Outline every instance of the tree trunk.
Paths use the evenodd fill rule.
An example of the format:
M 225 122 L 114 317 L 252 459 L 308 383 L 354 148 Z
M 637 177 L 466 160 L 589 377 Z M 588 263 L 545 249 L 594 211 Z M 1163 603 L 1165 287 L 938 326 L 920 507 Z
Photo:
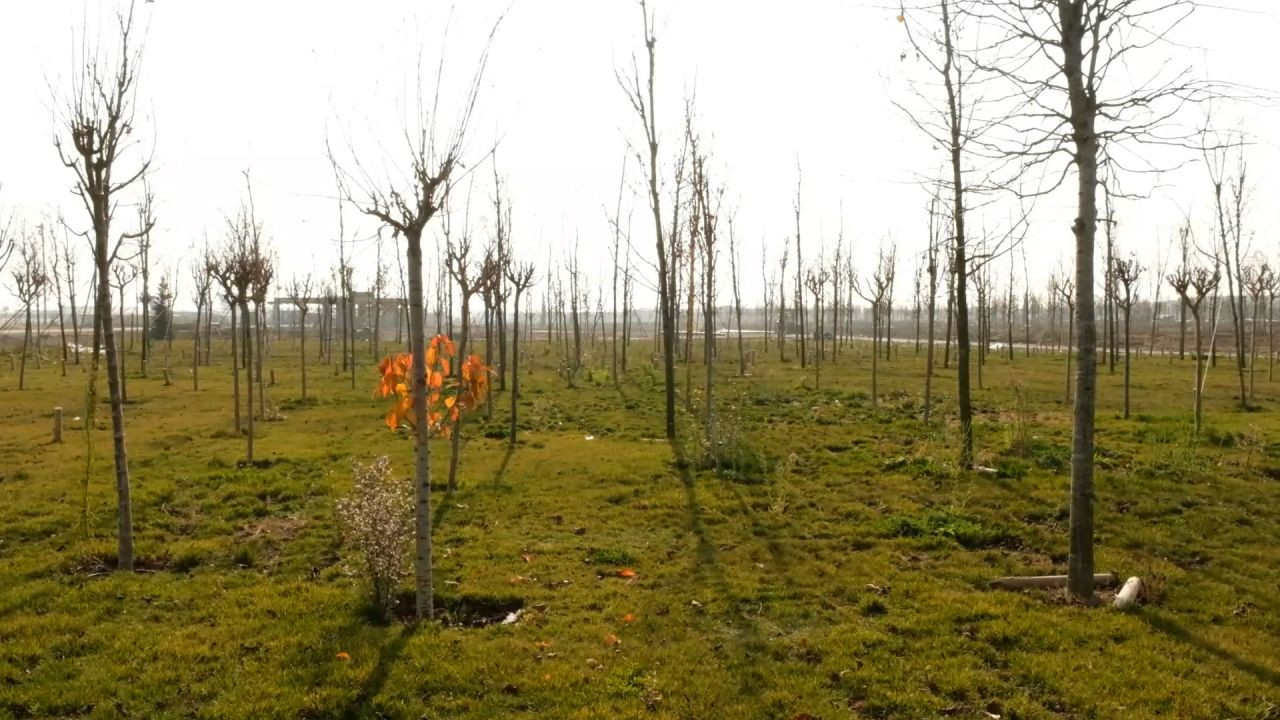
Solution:
M 300 357 L 301 397 L 304 402 L 307 398 L 306 352 L 305 348 L 306 328 L 306 310 L 300 309 L 299 333 Z
M 460 341 L 457 345 L 457 358 L 455 358 L 455 372 L 460 380 L 462 366 L 467 356 L 467 345 L 470 328 L 470 292 L 466 288 L 462 289 L 461 308 L 462 312 Z M 463 413 L 459 412 L 453 423 L 451 442 L 451 451 L 449 473 L 447 489 L 450 494 L 457 490 L 457 474 L 459 466 Z
M 245 355 L 248 360 L 246 364 L 246 415 L 247 423 L 246 446 L 246 463 L 253 464 L 253 458 L 255 425 L 254 420 L 253 391 L 254 382 L 252 361 L 254 349 L 253 332 L 250 320 L 248 301 L 241 301 L 240 306 L 241 318 L 242 344 L 244 345 Z
M 198 370 L 200 354 L 200 341 L 201 323 L 203 308 L 203 302 L 197 302 L 197 313 L 193 335 L 193 354 L 192 359 L 193 391 L 199 391 L 199 383 Z
M 1084 86 L 1082 40 L 1085 30 L 1080 8 L 1067 0 L 1059 0 L 1064 73 L 1068 86 L 1074 155 L 1078 176 L 1078 212 L 1073 228 L 1076 241 L 1075 309 L 1078 328 L 1078 360 L 1071 465 L 1070 541 L 1068 568 L 1068 592 L 1077 599 L 1093 598 L 1093 555 L 1094 437 L 1097 363 L 1094 294 L 1094 264 L 1097 210 L 1096 200 L 1098 143 L 1094 125 L 1097 107 Z
M 1130 325 L 1132 302 L 1127 296 L 1123 307 L 1124 323 L 1124 396 L 1123 419 L 1130 419 L 1130 387 L 1131 369 L 1130 346 Z
M 234 427 L 236 434 L 240 433 L 242 428 L 240 394 L 240 357 L 238 349 L 240 344 L 236 307 L 232 302 L 230 306 L 231 326 L 231 338 L 232 342 L 231 353 L 233 368 L 233 394 L 234 416 Z
M 519 310 L 520 300 L 523 288 L 518 284 L 516 284 L 513 301 L 513 319 L 512 356 L 512 384 L 510 396 L 509 445 L 514 446 L 517 440 L 517 427 L 518 401 L 520 380 L 519 371 L 519 357 L 520 323 Z M 616 352 L 616 317 L 614 343 Z M 617 379 L 615 374 L 615 385 Z
M 119 361 L 119 352 L 112 323 L 110 287 L 105 280 L 109 275 L 107 226 L 100 216 L 97 223 L 95 256 L 99 280 L 96 312 L 102 335 L 102 342 L 105 348 L 112 421 L 114 458 L 118 507 L 118 552 L 117 569 L 131 572 L 134 567 L 134 550 L 133 546 L 131 493 L 124 426 L 122 368 Z M 105 209 L 98 212 L 99 216 L 105 213 Z
M 414 382 L 412 390 L 412 409 L 414 417 L 415 479 L 415 603 L 417 618 L 434 618 L 432 564 L 432 530 L 429 432 L 426 401 L 427 391 L 426 381 L 425 326 L 423 295 L 421 233 L 406 233 L 407 244 L 406 255 L 408 270 L 410 349 Z

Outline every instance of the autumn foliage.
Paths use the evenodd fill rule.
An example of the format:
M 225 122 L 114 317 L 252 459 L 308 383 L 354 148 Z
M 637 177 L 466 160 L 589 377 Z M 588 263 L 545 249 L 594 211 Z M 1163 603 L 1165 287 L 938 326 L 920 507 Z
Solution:
M 461 411 L 470 411 L 484 401 L 489 391 L 489 379 L 493 371 L 476 355 L 470 355 L 462 361 L 460 378 L 451 374 L 456 352 L 454 341 L 443 335 L 437 335 L 431 339 L 425 354 L 425 382 L 428 435 L 449 436 L 452 423 L 457 420 Z M 379 365 L 380 381 L 376 391 L 381 397 L 395 399 L 384 421 L 393 430 L 402 427 L 414 428 L 412 384 L 413 380 L 412 357 L 408 352 L 383 358 Z

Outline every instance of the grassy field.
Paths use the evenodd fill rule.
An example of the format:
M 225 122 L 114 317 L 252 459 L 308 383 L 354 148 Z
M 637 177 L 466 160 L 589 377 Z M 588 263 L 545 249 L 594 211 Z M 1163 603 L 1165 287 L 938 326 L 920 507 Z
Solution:
M 992 359 L 977 394 L 979 461 L 997 473 L 963 473 L 955 466 L 954 371 L 938 372 L 939 420 L 927 427 L 917 419 L 923 362 L 908 347 L 883 367 L 879 408 L 870 407 L 867 350 L 855 348 L 823 368 L 819 391 L 810 372 L 763 355 L 751 378 L 735 378 L 734 352 L 726 346 L 715 391 L 725 427 L 761 466 L 733 474 L 678 460 L 699 455 L 696 440 L 675 447 L 661 439 L 661 379 L 640 357 L 618 390 L 607 379 L 602 358 L 568 390 L 541 343 L 521 403 L 522 440 L 512 451 L 503 438 L 508 395 L 498 395 L 492 421 L 469 421 L 458 493 L 436 495 L 438 590 L 442 596 L 524 605 L 519 623 L 484 627 L 369 622 L 363 583 L 348 572 L 333 505 L 351 484 L 350 461 L 387 453 L 403 475 L 411 470 L 411 442 L 383 427 L 371 361 L 359 370 L 356 389 L 328 368 L 311 368 L 311 403 L 300 403 L 296 355 L 286 340 L 271 360 L 278 383 L 268 391 L 283 418 L 259 425 L 258 466 L 240 467 L 244 440 L 232 432 L 229 360 L 202 369 L 199 393 L 175 355 L 175 385 L 130 374 L 127 422 L 141 572 L 110 573 L 115 544 L 108 407 L 99 409 L 89 490 L 90 538 L 79 527 L 86 449 L 82 368 L 29 370 L 30 390 L 17 391 L 17 374 L 0 365 L 0 718 L 860 718 L 1280 718 L 1280 398 L 1277 385 L 1258 377 L 1258 411 L 1235 411 L 1229 362 L 1210 371 L 1205 432 L 1196 439 L 1189 425 L 1191 363 L 1163 357 L 1135 361 L 1134 419 L 1120 420 L 1121 375 L 1101 374 L 1097 462 L 1098 566 L 1147 581 L 1147 597 L 1134 611 L 1067 604 L 1057 592 L 988 590 L 995 575 L 1065 572 L 1070 407 L 1063 402 L 1064 357 Z M 53 406 L 68 409 L 67 442 L 49 443 Z M 442 489 L 449 449 L 442 443 L 433 457 Z M 683 419 L 685 437 L 696 437 L 697 419 Z

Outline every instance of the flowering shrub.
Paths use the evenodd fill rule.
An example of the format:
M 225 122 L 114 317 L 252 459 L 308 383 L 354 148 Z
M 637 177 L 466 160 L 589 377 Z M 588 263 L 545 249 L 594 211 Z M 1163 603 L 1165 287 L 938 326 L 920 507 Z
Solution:
M 408 573 L 409 542 L 413 531 L 413 496 L 411 483 L 393 478 L 389 459 L 382 455 L 369 464 L 353 461 L 354 484 L 351 492 L 337 503 L 337 514 L 342 526 L 344 541 L 358 552 L 358 570 L 371 581 L 372 599 L 376 610 L 386 619 L 391 614 L 396 589 Z

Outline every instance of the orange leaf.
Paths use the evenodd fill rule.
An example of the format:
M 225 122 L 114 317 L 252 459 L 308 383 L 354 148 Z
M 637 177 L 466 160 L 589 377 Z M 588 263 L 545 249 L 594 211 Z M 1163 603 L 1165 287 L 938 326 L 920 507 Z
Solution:
M 621 640 L 617 635 L 613 634 L 609 634 L 605 636 L 604 641 L 607 646 L 612 647 L 620 644 Z
M 621 617 L 622 622 L 631 623 L 635 621 L 636 617 L 633 613 L 628 613 Z
M 336 654 L 336 659 L 344 661 L 350 660 L 350 656 L 348 652 L 343 651 Z
M 631 578 L 636 577 L 636 572 L 630 568 L 624 568 L 619 570 L 617 574 L 619 577 L 626 578 Z

